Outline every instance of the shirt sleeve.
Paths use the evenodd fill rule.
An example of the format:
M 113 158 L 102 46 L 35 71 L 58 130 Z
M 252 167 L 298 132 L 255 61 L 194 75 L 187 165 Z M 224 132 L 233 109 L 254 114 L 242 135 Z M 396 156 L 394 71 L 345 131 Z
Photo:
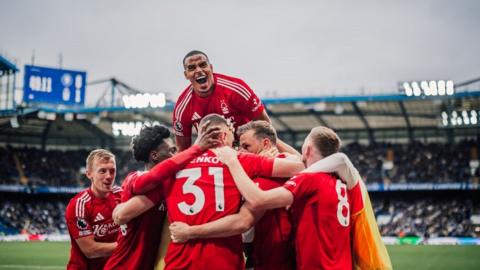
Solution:
M 173 126 L 173 131 L 176 136 L 187 137 L 191 137 L 192 133 L 192 124 L 190 119 L 186 116 L 186 112 L 191 96 L 188 91 L 184 90 L 184 92 L 178 99 L 175 105 L 173 112 L 172 120 Z
M 90 223 L 86 217 L 87 211 L 84 203 L 82 204 L 81 198 L 77 198 L 76 200 L 72 200 L 67 207 L 65 216 L 68 229 L 72 238 L 76 239 L 88 236 L 93 235 L 92 228 Z
M 232 101 L 233 106 L 235 106 L 241 113 L 241 114 L 249 119 L 254 119 L 258 117 L 264 110 L 264 106 L 261 101 L 250 87 L 242 80 L 238 80 L 235 84 L 236 89 L 238 89 L 238 95 L 235 95 Z
M 256 176 L 271 177 L 273 170 L 274 159 L 272 158 L 256 155 L 248 153 L 240 153 L 238 157 L 241 164 L 248 176 L 252 178 Z
M 294 196 L 294 200 L 307 194 L 308 192 L 308 188 L 305 175 L 296 175 L 289 180 L 285 182 L 286 183 L 282 186 L 285 188 L 291 192 L 292 192 L 293 196 Z
M 163 193 L 164 195 L 163 185 L 158 187 L 157 188 L 146 193 L 145 195 L 154 205 L 158 205 L 164 198 Z
M 139 175 L 133 185 L 132 192 L 134 194 L 144 194 L 149 191 L 153 189 L 174 175 L 178 171 L 187 165 L 191 160 L 203 152 L 198 145 L 194 145 L 186 150 L 181 152 L 170 158 L 161 162 L 156 165 L 149 171 L 141 175 Z

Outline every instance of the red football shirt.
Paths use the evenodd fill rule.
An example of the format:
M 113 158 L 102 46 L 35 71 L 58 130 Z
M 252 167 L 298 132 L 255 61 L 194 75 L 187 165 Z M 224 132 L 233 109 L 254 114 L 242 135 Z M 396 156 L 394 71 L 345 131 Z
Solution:
M 203 224 L 231 214 L 237 213 L 241 205 L 241 196 L 227 167 L 220 162 L 213 152 L 208 151 L 195 159 L 182 170 L 178 172 L 167 199 L 169 222 L 180 221 L 192 225 Z M 165 259 L 166 269 L 243 269 L 242 239 L 240 234 L 232 237 L 205 239 L 195 239 L 182 244 L 170 243 Z M 273 159 L 249 154 L 239 154 L 238 158 L 244 169 L 250 177 L 261 175 L 270 177 L 273 169 Z
M 153 269 L 155 264 L 155 260 L 158 248 L 160 242 L 160 238 L 164 220 L 166 215 L 166 210 L 163 203 L 164 193 L 166 186 L 166 180 L 155 189 L 145 194 L 148 198 L 155 206 L 126 224 L 120 226 L 120 231 L 117 242 L 118 246 L 113 253 L 106 264 L 103 270 L 112 269 L 123 269 L 127 270 L 132 269 Z M 135 195 L 133 191 L 133 186 L 138 177 L 146 172 L 135 171 L 129 174 L 125 179 L 122 186 L 123 191 L 122 196 L 122 202 L 127 201 Z
M 67 267 L 68 270 L 81 269 L 102 269 L 108 258 L 108 257 L 89 259 L 83 254 L 75 240 L 82 237 L 93 235 L 96 242 L 116 242 L 119 227 L 113 222 L 112 215 L 113 210 L 120 200 L 121 188 L 116 186 L 112 190 L 106 198 L 96 198 L 90 188 L 79 193 L 71 199 L 67 206 L 65 216 L 71 240 L 71 247 L 70 258 Z
M 322 173 L 301 173 L 287 181 L 284 186 L 294 194 L 294 201 L 291 208 L 292 220 L 294 227 L 297 267 L 297 269 L 352 269 L 352 263 L 350 233 L 350 204 L 346 185 L 340 180 L 328 174 Z
M 290 213 L 284 208 L 279 208 L 266 211 L 262 218 L 256 224 L 253 245 L 253 256 L 254 268 L 257 270 L 266 270 L 270 269 L 275 270 L 283 270 L 295 269 L 295 250 L 293 245 L 292 226 L 290 218 Z M 286 179 L 278 178 L 255 178 L 254 181 L 262 190 L 268 190 L 282 186 Z
M 260 100 L 246 83 L 240 79 L 220 74 L 214 73 L 214 91 L 209 97 L 200 97 L 195 94 L 192 86 L 190 85 L 182 92 L 177 101 L 173 113 L 173 127 L 175 135 L 190 137 L 192 133 L 192 125 L 197 129 L 201 119 L 208 114 L 215 113 L 225 116 L 225 118 L 230 119 L 236 128 L 248 122 L 263 113 L 264 107 Z

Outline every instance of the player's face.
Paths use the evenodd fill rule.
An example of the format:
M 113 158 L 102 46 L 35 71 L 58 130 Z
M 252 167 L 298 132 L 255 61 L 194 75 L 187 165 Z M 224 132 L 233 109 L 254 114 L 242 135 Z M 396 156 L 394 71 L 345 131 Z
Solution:
M 243 151 L 255 154 L 259 154 L 264 148 L 261 140 L 257 139 L 254 134 L 254 130 L 248 130 L 248 131 L 242 134 L 239 139 L 240 145 L 240 150 Z
M 158 163 L 171 157 L 176 153 L 177 149 L 172 139 L 168 138 L 164 139 L 162 144 L 159 145 L 156 149 L 152 151 L 152 156 L 151 156 L 153 163 L 157 164 Z
M 208 60 L 205 56 L 201 54 L 196 54 L 198 55 L 193 55 L 185 59 L 184 68 L 184 72 L 185 78 L 191 82 L 195 92 L 198 96 L 205 97 L 211 94 L 213 90 L 214 79 L 213 74 L 213 69 L 212 65 L 208 61 Z
M 114 158 L 107 161 L 103 160 L 94 160 L 91 170 L 87 170 L 87 176 L 92 182 L 92 190 L 98 195 L 105 196 L 110 192 L 114 182 L 116 174 L 116 164 Z

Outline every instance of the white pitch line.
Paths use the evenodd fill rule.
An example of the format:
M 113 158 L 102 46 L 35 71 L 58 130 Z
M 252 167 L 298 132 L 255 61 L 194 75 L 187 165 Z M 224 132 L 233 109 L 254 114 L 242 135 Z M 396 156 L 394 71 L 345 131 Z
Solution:
M 0 269 L 6 268 L 25 269 L 46 269 L 44 270 L 51 269 L 55 269 L 53 270 L 60 269 L 65 269 L 66 266 L 48 266 L 30 265 L 0 265 Z

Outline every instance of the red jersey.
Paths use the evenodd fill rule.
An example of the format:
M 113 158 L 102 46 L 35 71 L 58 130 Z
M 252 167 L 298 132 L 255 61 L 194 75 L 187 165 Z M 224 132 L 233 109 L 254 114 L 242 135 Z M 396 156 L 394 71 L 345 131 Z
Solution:
M 120 200 L 121 188 L 115 185 L 106 198 L 96 198 L 90 188 L 79 193 L 71 199 L 67 206 L 65 216 L 71 240 L 71 249 L 69 261 L 66 268 L 70 270 L 79 269 L 102 269 L 108 257 L 89 259 L 83 254 L 75 240 L 82 237 L 93 235 L 96 242 L 115 242 L 117 238 L 117 234 L 119 229 L 118 225 L 113 222 L 112 215 L 113 210 Z
M 160 241 L 160 237 L 164 221 L 166 214 L 166 210 L 163 201 L 166 180 L 155 189 L 145 194 L 148 198 L 155 206 L 126 224 L 120 226 L 120 232 L 118 236 L 118 246 L 113 253 L 106 264 L 103 270 L 112 269 L 153 269 L 158 248 Z M 133 186 L 138 177 L 147 172 L 136 171 L 129 174 L 125 179 L 122 186 L 123 191 L 122 196 L 122 202 L 127 201 L 135 195 L 133 191 Z
M 291 179 L 285 183 L 284 187 L 293 193 L 294 197 L 294 201 L 291 208 L 292 220 L 294 227 L 297 269 L 352 269 L 352 262 L 350 234 L 350 204 L 346 185 L 340 180 L 328 174 L 322 173 L 301 173 Z
M 197 129 L 201 119 L 208 114 L 215 113 L 222 115 L 233 123 L 236 128 L 250 121 L 260 115 L 263 111 L 264 107 L 260 100 L 246 83 L 240 79 L 220 74 L 214 73 L 214 91 L 209 97 L 198 97 L 190 84 L 181 94 L 178 99 L 173 112 L 173 127 L 175 135 L 190 137 L 192 133 L 192 125 Z
M 259 270 L 265 270 L 269 269 L 276 270 L 283 270 L 295 269 L 295 250 L 293 245 L 292 226 L 290 218 L 290 213 L 284 208 L 279 208 L 266 211 L 262 218 L 256 223 L 253 244 L 253 255 L 254 269 Z M 254 181 L 262 190 L 268 190 L 282 186 L 286 179 L 274 178 L 255 178 Z
M 220 162 L 213 152 L 208 151 L 195 159 L 176 175 L 176 179 L 167 198 L 169 222 L 180 221 L 192 225 L 202 224 L 219 219 L 225 216 L 237 213 L 241 205 L 241 196 L 227 167 Z M 166 269 L 243 269 L 242 239 L 240 234 L 232 237 L 191 240 L 182 244 L 170 243 L 165 257 Z M 254 155 L 242 153 L 237 157 L 250 178 L 258 175 L 271 176 L 273 168 L 273 159 Z

